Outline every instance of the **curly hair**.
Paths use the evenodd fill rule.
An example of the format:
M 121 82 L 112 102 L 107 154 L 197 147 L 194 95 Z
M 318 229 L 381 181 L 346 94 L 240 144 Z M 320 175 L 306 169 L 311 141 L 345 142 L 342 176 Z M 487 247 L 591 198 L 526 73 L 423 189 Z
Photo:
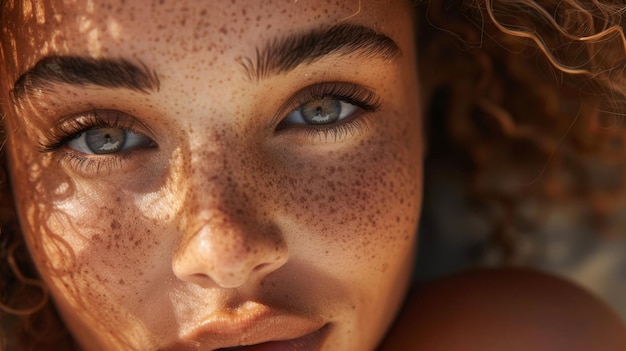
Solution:
M 428 110 L 429 155 L 425 166 L 427 182 L 429 169 L 451 164 L 465 176 L 465 185 L 483 217 L 491 224 L 492 241 L 499 249 L 501 261 L 514 262 L 519 256 L 519 237 L 531 233 L 545 212 L 545 207 L 556 202 L 584 204 L 589 224 L 601 229 L 622 227 L 625 223 L 615 223 L 614 213 L 624 200 L 623 167 L 624 143 L 623 120 L 626 115 L 626 42 L 624 31 L 626 7 L 621 0 L 509 0 L 505 1 L 491 0 L 423 0 L 416 3 L 420 77 Z M 0 349 L 71 348 L 72 342 L 48 297 L 46 287 L 36 278 L 37 274 L 23 241 L 13 204 L 4 156 L 0 156 L 3 165 L 0 176 Z
M 626 6 L 621 1 L 573 0 L 558 1 L 498 0 L 478 0 L 459 2 L 443 0 L 422 3 L 419 38 L 421 82 L 427 95 L 425 101 L 430 102 L 428 134 L 431 152 L 425 168 L 427 182 L 429 170 L 452 164 L 457 172 L 464 172 L 464 180 L 471 202 L 489 226 L 493 254 L 500 263 L 524 263 L 536 256 L 536 252 L 524 250 L 524 243 L 557 205 L 577 207 L 582 223 L 605 235 L 621 234 L 624 224 L 616 213 L 624 204 L 623 175 L 624 136 L 623 121 L 626 116 L 626 42 L 624 31 Z
M 62 323 L 49 297 L 47 288 L 43 282 L 37 278 L 37 272 L 31 259 L 21 234 L 17 215 L 14 207 L 4 154 L 0 153 L 2 164 L 0 168 L 0 350 L 17 350 L 58 349 L 69 350 L 73 348 L 71 336 Z

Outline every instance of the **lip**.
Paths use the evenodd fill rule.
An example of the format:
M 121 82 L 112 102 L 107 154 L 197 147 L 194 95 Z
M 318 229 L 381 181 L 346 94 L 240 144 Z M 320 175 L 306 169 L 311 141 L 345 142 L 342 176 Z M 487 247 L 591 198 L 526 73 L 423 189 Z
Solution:
M 228 348 L 222 348 L 214 351 L 316 351 L 320 349 L 327 335 L 330 328 L 328 324 L 311 333 L 295 339 L 272 341 L 262 343 L 254 345 L 240 346 Z
M 331 326 L 318 319 L 281 312 L 259 304 L 253 304 L 253 307 L 247 307 L 240 313 L 226 312 L 213 314 L 198 326 L 181 336 L 180 339 L 159 350 L 166 351 L 180 350 L 184 351 L 203 350 L 226 351 L 315 351 L 320 349 Z

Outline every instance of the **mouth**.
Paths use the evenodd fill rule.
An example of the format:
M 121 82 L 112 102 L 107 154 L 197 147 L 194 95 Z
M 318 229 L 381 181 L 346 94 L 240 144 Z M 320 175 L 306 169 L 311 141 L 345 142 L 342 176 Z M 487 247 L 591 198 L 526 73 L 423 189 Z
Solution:
M 202 350 L 225 351 L 315 351 L 320 350 L 330 330 L 331 324 L 317 318 L 306 317 L 282 312 L 260 304 L 252 303 L 235 313 L 227 312 L 214 314 L 175 341 L 164 348 L 158 348 L 163 351 L 191 351 Z
M 294 339 L 284 340 L 270 341 L 252 345 L 230 347 L 218 349 L 214 351 L 315 351 L 320 350 L 331 326 L 327 324 L 321 328 L 311 333 Z

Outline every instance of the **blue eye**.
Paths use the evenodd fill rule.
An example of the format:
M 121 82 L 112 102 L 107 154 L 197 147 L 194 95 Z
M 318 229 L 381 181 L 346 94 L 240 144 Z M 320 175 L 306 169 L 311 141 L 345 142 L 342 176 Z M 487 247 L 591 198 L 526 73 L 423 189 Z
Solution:
M 289 114 L 281 123 L 316 125 L 326 125 L 335 123 L 353 115 L 359 108 L 359 106 L 334 98 L 324 98 L 322 99 L 317 99 L 302 105 L 297 109 Z
M 137 134 L 125 129 L 119 128 L 97 128 L 85 131 L 81 133 L 75 138 L 67 142 L 67 147 L 84 154 L 112 154 L 139 147 L 147 147 L 153 144 L 151 139 L 143 135 Z

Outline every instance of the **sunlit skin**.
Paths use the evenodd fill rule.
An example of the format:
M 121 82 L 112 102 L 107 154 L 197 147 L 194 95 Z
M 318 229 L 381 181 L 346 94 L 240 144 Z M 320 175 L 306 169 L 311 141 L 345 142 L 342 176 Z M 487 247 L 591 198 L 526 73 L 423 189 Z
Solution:
M 5 4 L 0 92 L 9 139 L 6 148 L 22 227 L 30 252 L 68 328 L 84 350 L 151 350 L 175 346 L 203 350 L 302 337 L 321 330 L 314 346 L 326 350 L 372 350 L 382 340 L 402 302 L 410 279 L 421 199 L 422 132 L 410 2 L 352 1 L 102 1 L 85 3 Z M 390 38 L 400 50 L 394 55 L 372 55 L 349 51 L 325 55 L 282 72 L 253 75 L 247 59 L 256 60 L 256 50 L 275 40 L 342 24 L 361 25 Z M 126 60 L 150 73 L 153 85 L 143 90 L 51 81 L 10 98 L 17 79 L 46 56 Z M 376 106 L 370 110 L 360 107 L 344 120 L 326 125 L 308 126 L 285 118 L 307 101 L 307 91 L 353 91 L 370 91 Z M 110 154 L 90 155 L 78 149 L 81 131 L 66 132 L 89 119 L 94 112 L 112 128 L 110 136 L 127 127 L 139 136 L 139 144 Z M 115 150 L 115 139 L 101 143 L 102 151 Z
M 380 350 L 385 351 L 406 350 L 451 351 L 573 351 L 606 350 L 617 351 L 626 349 L 626 336 L 624 322 L 607 304 L 580 287 L 565 279 L 533 270 L 508 268 L 497 269 L 469 270 L 416 288 L 409 298 L 393 328 Z

